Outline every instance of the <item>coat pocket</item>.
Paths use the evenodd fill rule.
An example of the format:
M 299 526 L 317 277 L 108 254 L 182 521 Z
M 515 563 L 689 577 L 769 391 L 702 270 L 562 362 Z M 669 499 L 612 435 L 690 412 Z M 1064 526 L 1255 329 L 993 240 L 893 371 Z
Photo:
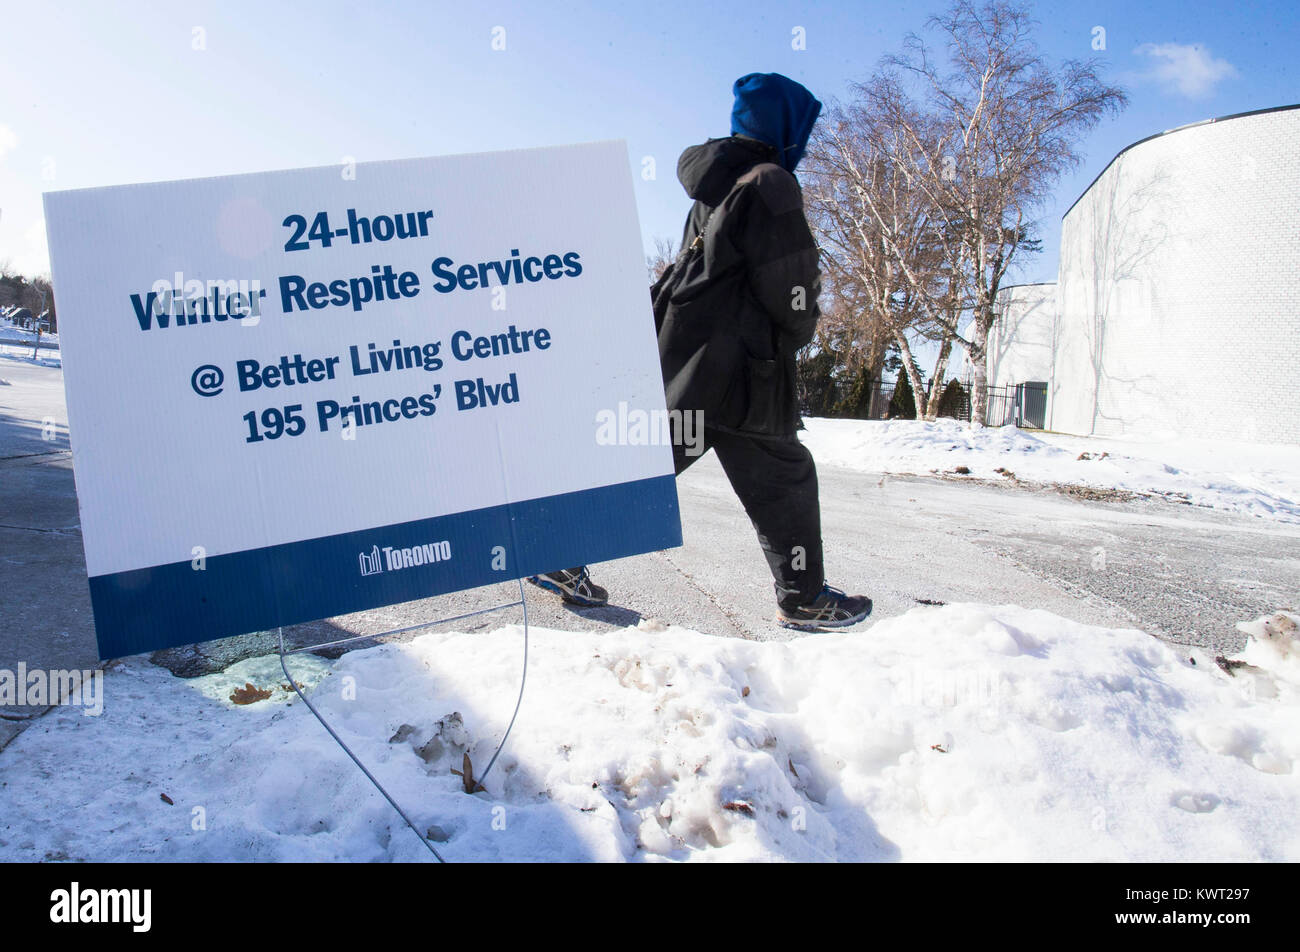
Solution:
M 784 418 L 789 395 L 785 393 L 785 375 L 780 361 L 750 357 L 746 358 L 746 371 L 748 398 L 748 407 L 740 429 L 761 434 L 777 434 L 784 431 Z

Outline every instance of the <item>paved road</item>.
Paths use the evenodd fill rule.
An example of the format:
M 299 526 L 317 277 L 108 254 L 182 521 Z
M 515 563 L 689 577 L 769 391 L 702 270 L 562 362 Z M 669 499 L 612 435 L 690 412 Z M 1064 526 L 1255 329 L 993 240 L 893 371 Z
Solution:
M 1092 503 L 1052 493 L 936 478 L 875 476 L 826 467 L 821 470 L 823 522 L 830 582 L 874 598 L 875 616 L 856 630 L 868 638 L 872 624 L 915 608 L 921 600 L 1021 603 L 1094 624 L 1139 627 L 1173 641 L 1224 650 L 1240 647 L 1235 622 L 1298 603 L 1300 589 L 1299 528 L 1165 502 Z M 0 669 L 27 665 L 66 669 L 94 664 L 95 651 L 63 407 L 60 371 L 0 357 L 0 584 Z M 685 544 L 679 549 L 593 566 L 594 577 L 612 591 L 611 606 L 577 611 L 528 586 L 531 622 L 549 627 L 596 629 L 627 625 L 649 617 L 715 634 L 767 640 L 793 637 L 770 620 L 774 606 L 769 577 L 749 523 L 712 456 L 693 466 L 679 482 Z M 408 625 L 517 598 L 511 586 L 497 586 L 300 626 L 290 635 L 303 644 Z M 166 661 L 178 673 L 195 674 L 271 648 L 271 637 L 254 635 L 170 653 Z M 519 619 L 515 609 L 457 624 L 470 629 Z

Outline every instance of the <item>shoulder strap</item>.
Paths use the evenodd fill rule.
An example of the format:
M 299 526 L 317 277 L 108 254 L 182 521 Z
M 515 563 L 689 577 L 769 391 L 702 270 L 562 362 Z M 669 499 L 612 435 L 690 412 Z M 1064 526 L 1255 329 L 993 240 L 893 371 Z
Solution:
M 754 182 L 757 176 L 759 167 L 765 163 L 759 163 L 742 174 L 735 180 L 727 194 L 719 203 L 711 209 L 701 229 L 689 247 L 682 250 L 684 252 L 702 246 L 703 242 L 707 235 L 708 228 L 719 208 L 740 188 Z
M 685 247 L 679 251 L 678 259 L 680 260 L 686 253 L 702 246 L 710 225 L 721 204 L 714 206 L 710 211 L 696 236 L 690 245 Z
M 688 256 L 698 249 L 702 248 L 705 234 L 719 206 L 714 206 L 710 211 L 700 231 L 689 245 L 684 245 L 673 260 L 651 287 L 652 298 L 657 298 L 661 289 L 670 282 L 675 274 Z

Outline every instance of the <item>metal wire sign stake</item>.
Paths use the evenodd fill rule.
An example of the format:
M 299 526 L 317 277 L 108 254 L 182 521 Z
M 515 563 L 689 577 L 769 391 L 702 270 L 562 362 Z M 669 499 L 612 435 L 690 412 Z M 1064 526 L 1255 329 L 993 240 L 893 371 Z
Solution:
M 278 628 L 278 650 L 282 669 L 294 691 L 333 739 L 399 815 L 420 841 L 440 863 L 446 861 L 407 813 L 395 800 L 307 697 L 288 669 L 287 655 L 309 652 L 362 640 L 374 640 L 403 634 L 515 607 L 522 608 L 524 645 L 520 689 L 512 715 L 506 729 L 489 762 L 477 781 L 477 786 L 482 786 L 503 749 L 516 720 L 523 698 L 527 675 L 529 634 L 528 612 L 523 580 L 519 578 L 519 600 L 499 604 L 483 609 L 375 634 L 360 635 L 286 650 L 283 627 Z

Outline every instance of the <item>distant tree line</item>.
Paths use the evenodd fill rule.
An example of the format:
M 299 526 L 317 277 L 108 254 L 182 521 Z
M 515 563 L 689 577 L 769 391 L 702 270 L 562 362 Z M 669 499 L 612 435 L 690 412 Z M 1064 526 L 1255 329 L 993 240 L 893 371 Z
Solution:
M 895 349 L 886 352 L 879 371 L 895 374 L 895 382 L 889 386 L 873 375 L 873 371 L 866 361 L 853 359 L 852 344 L 836 343 L 827 332 L 822 334 L 798 355 L 798 385 L 801 410 L 807 416 L 864 419 L 921 418 L 910 376 L 901 372 L 902 361 Z M 950 379 L 940 389 L 940 396 L 931 419 L 935 417 L 965 418 L 969 411 L 969 393 L 957 379 Z M 922 376 L 922 386 L 928 389 Z
M 57 332 L 57 321 L 51 282 L 45 277 L 28 278 L 16 272 L 6 261 L 0 265 L 0 309 L 24 309 L 30 312 L 33 321 L 39 318 L 43 311 L 49 311 L 45 319 L 48 323 L 48 331 Z

